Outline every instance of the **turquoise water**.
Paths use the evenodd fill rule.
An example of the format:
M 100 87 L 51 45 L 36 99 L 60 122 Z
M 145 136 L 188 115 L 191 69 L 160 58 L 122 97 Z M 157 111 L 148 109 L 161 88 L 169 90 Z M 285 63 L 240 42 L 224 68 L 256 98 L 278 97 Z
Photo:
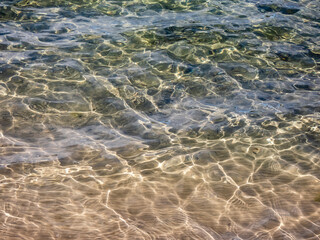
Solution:
M 233 0 L 129 1 L 115 0 L 1 0 L 0 5 L 0 240 L 35 239 L 43 240 L 88 239 L 213 239 L 217 240 L 264 239 L 320 239 L 320 4 L 319 0 L 273 1 Z

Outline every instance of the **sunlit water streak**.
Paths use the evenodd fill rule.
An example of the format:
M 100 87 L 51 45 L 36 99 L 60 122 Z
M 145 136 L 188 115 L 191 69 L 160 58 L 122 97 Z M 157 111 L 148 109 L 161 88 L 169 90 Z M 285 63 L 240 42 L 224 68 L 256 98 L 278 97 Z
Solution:
M 5 0 L 0 3 L 0 240 L 35 239 L 225 239 L 320 239 L 320 104 L 320 67 L 320 3 L 316 0 L 276 1 L 226 0 L 187 0 L 183 1 L 159 0 L 112 1 L 102 0 Z

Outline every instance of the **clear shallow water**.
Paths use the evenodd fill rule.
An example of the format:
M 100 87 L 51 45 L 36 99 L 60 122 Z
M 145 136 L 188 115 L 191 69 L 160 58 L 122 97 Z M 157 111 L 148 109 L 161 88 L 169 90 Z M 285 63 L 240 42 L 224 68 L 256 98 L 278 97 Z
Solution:
M 244 239 L 320 239 L 320 113 L 320 74 L 320 3 L 316 1 L 247 1 L 243 0 L 207 1 L 104 1 L 25 0 L 21 1 L 1 1 L 0 6 L 0 204 L 0 239 Z

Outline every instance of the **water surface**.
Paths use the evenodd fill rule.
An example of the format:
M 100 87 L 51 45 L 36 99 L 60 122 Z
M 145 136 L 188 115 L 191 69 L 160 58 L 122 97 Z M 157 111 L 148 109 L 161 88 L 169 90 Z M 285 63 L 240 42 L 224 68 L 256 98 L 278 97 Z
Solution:
M 237 240 L 258 239 L 320 239 L 320 15 L 320 4 L 319 0 L 274 1 L 232 0 L 137 0 L 131 1 L 113 0 L 2 0 L 0 6 L 0 237 L 5 240 L 126 239 L 230 239 Z

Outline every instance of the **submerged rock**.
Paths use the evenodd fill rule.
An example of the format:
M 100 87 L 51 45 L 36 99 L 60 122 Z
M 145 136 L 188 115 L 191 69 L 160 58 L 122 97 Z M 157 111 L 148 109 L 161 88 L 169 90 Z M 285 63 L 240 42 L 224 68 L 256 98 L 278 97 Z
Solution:
M 300 9 L 300 5 L 296 3 L 290 1 L 274 0 L 262 0 L 257 3 L 257 7 L 261 10 L 269 12 L 280 12 L 284 14 L 293 14 L 299 11 Z
M 1 129 L 5 130 L 6 129 L 12 126 L 13 122 L 13 118 L 12 114 L 8 111 L 6 110 L 4 110 L 0 112 L 0 125 Z
M 294 88 L 298 89 L 299 90 L 315 90 L 316 88 L 311 82 L 307 81 L 298 81 L 293 84 Z
M 226 62 L 224 62 L 219 64 L 219 67 L 223 68 L 229 75 L 237 79 L 241 79 L 252 80 L 256 78 L 258 74 L 258 70 L 252 66 L 246 63 Z
M 0 6 L 0 21 L 11 20 L 13 20 L 17 18 L 18 17 L 18 13 L 17 12 L 14 8 L 7 6 Z

